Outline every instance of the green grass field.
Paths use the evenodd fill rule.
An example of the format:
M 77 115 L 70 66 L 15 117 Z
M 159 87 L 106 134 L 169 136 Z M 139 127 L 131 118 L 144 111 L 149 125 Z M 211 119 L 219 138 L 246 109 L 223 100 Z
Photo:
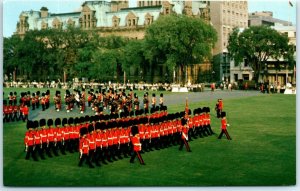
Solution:
M 78 154 L 69 154 L 37 162 L 24 160 L 25 156 L 23 141 L 25 130 L 25 124 L 21 122 L 4 124 L 3 128 L 3 182 L 5 186 L 115 186 L 234 186 L 279 186 L 296 184 L 296 96 L 279 94 L 269 95 L 261 95 L 253 97 L 223 100 L 228 115 L 227 119 L 230 124 L 228 131 L 233 140 L 229 141 L 224 138 L 220 140 L 216 139 L 219 133 L 220 120 L 215 117 L 215 111 L 211 112 L 212 127 L 217 135 L 191 141 L 190 145 L 193 152 L 179 151 L 177 145 L 169 148 L 142 154 L 146 165 L 142 167 L 137 161 L 132 165 L 127 158 L 93 169 L 88 168 L 88 166 L 78 167 Z M 198 107 L 209 106 L 214 109 L 214 102 L 189 103 L 191 109 Z M 185 103 L 168 106 L 169 112 L 182 111 Z

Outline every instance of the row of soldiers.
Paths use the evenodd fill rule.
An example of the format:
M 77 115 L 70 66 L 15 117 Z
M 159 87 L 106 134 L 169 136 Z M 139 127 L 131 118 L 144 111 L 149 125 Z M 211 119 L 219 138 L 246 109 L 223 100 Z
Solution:
M 188 137 L 203 134 L 211 134 L 210 122 L 208 110 L 199 108 L 200 114 L 196 111 L 194 117 L 190 117 L 188 121 L 187 130 L 181 124 L 180 119 L 184 116 L 184 112 L 169 114 L 166 111 L 156 112 L 150 115 L 145 115 L 136 117 L 120 118 L 114 118 L 107 120 L 100 120 L 100 116 L 89 116 L 77 118 L 63 118 L 62 121 L 58 117 L 55 121 L 55 127 L 52 119 L 48 119 L 47 124 L 48 128 L 46 128 L 46 120 L 42 119 L 39 121 L 28 121 L 27 126 L 28 130 L 25 135 L 26 159 L 32 156 L 34 160 L 37 160 L 37 153 L 43 160 L 45 154 L 52 158 L 52 154 L 57 155 L 60 151 L 62 155 L 68 151 L 72 153 L 80 148 L 79 144 L 79 140 L 81 129 L 86 129 L 87 134 L 88 146 L 87 148 L 89 152 L 88 159 L 91 168 L 93 163 L 100 166 L 100 161 L 105 164 L 131 155 L 132 146 L 130 143 L 130 130 L 132 126 L 137 125 L 139 129 L 139 133 L 143 151 L 149 151 L 156 149 L 166 148 L 172 145 L 180 144 L 181 133 L 186 131 L 186 138 L 188 141 Z M 81 147 L 81 155 L 84 153 Z

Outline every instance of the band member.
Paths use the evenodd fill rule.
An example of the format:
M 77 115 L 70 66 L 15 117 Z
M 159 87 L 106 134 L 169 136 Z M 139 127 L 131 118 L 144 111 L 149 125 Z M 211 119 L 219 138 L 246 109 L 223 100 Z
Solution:
M 26 157 L 24 158 L 27 160 L 29 160 L 30 156 L 35 160 L 33 161 L 38 161 L 38 160 L 35 155 L 34 148 L 34 133 L 33 129 L 34 125 L 33 121 L 27 121 L 27 129 L 28 129 L 26 133 L 25 134 L 24 142 L 25 146 Z
M 144 95 L 143 102 L 145 114 L 147 114 L 149 111 L 149 104 L 148 93 L 145 93 Z
M 228 140 L 232 140 L 229 134 L 228 135 L 227 126 L 229 126 L 229 124 L 227 124 L 226 116 L 226 112 L 222 112 L 221 115 L 222 119 L 221 120 L 221 132 L 219 136 L 218 135 L 218 139 L 221 139 L 224 133 L 225 133 L 226 136 Z
M 181 121 L 181 127 L 182 125 L 181 134 L 181 141 L 180 145 L 179 150 L 182 150 L 183 146 L 183 143 L 186 147 L 186 150 L 189 152 L 191 152 L 190 147 L 188 141 L 188 131 L 189 127 L 187 123 L 187 120 L 184 118 L 182 118 Z
M 131 135 L 132 133 L 131 141 L 133 148 L 133 153 L 130 160 L 130 163 L 133 163 L 136 156 L 138 156 L 138 158 L 140 162 L 141 165 L 145 165 L 145 164 L 140 153 L 142 149 L 141 142 L 140 144 L 140 139 L 139 135 L 138 128 L 137 126 L 133 126 L 131 129 Z
M 37 102 L 35 95 L 35 93 L 32 93 L 31 100 L 32 111 L 33 110 L 35 110 L 36 106 L 36 100 Z
M 155 108 L 156 106 L 156 96 L 154 92 L 152 95 L 151 104 L 152 108 Z
M 61 100 L 60 91 L 56 91 L 56 93 L 54 97 L 55 110 L 58 111 L 62 110 L 61 109 Z
M 161 109 L 163 108 L 164 104 L 163 92 L 162 94 L 161 92 L 159 100 L 159 105 Z

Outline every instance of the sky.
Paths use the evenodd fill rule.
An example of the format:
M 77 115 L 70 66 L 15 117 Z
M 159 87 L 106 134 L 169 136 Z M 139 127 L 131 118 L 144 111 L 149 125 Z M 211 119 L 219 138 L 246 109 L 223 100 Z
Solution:
M 19 19 L 19 16 L 22 11 L 28 11 L 32 10 L 39 11 L 42 6 L 48 7 L 49 12 L 54 13 L 65 13 L 72 12 L 79 9 L 84 0 L 3 0 L 3 24 L 2 28 L 4 37 L 10 37 L 16 30 L 16 25 Z M 279 19 L 289 21 L 296 25 L 296 0 L 290 0 L 294 6 L 292 8 L 289 4 L 289 0 L 248 0 L 248 12 L 263 11 L 273 11 L 273 17 Z M 136 6 L 136 0 L 129 0 L 129 6 Z

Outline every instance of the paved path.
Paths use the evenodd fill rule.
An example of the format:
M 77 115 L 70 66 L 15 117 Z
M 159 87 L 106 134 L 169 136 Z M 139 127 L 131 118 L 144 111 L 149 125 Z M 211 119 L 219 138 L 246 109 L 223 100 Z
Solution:
M 246 97 L 261 95 L 262 94 L 258 91 L 243 91 L 235 90 L 231 91 L 223 90 L 217 90 L 214 92 L 207 91 L 203 92 L 199 92 L 179 93 L 166 94 L 164 95 L 165 105 L 169 106 L 176 104 L 185 104 L 186 97 L 188 98 L 188 102 L 190 103 L 202 101 L 211 101 L 215 103 L 217 99 L 221 98 L 224 100 L 233 98 Z M 66 108 L 63 108 L 63 110 L 58 112 L 54 110 L 54 106 L 52 105 L 48 110 L 44 111 L 43 112 L 40 108 L 34 111 L 30 111 L 29 119 L 32 120 L 38 120 L 42 118 L 48 119 L 50 118 L 54 119 L 60 117 L 60 118 L 67 117 L 65 118 L 74 117 L 78 117 L 88 115 L 94 115 L 94 113 L 88 106 L 86 112 L 82 114 L 80 113 L 78 108 L 77 107 L 71 112 L 67 113 L 65 109 Z

